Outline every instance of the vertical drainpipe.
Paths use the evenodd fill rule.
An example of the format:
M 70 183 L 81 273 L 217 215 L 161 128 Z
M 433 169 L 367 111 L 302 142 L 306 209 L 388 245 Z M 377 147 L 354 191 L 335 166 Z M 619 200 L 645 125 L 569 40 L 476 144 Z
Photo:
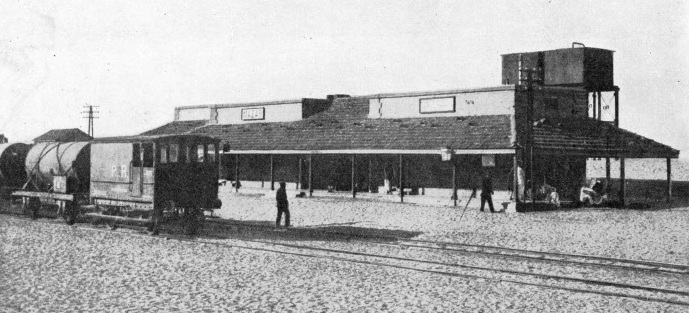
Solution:
M 619 127 L 619 88 L 616 87 L 614 92 L 615 104 L 615 118 L 614 123 L 615 127 Z
M 602 115 L 603 109 L 603 95 L 602 97 L 600 90 L 598 93 L 598 120 L 601 121 L 603 120 L 603 113 Z

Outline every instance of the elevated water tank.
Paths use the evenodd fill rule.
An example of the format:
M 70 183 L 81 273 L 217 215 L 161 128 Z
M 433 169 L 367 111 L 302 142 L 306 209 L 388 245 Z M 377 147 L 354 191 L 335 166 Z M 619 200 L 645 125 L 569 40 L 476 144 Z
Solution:
M 503 67 L 502 84 L 519 84 L 519 61 L 521 55 L 522 63 L 522 68 L 540 68 L 542 75 L 541 79 L 546 86 L 557 86 L 580 87 L 590 91 L 614 91 L 613 66 L 613 51 L 604 49 L 584 47 L 571 48 L 534 52 L 506 54 L 502 55 Z

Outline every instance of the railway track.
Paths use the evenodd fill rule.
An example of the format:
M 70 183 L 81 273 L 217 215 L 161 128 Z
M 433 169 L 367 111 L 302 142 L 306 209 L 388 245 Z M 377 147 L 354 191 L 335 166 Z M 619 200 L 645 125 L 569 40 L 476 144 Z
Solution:
M 410 247 L 429 249 L 439 249 L 449 251 L 453 251 L 489 255 L 493 256 L 536 260 L 593 266 L 637 270 L 635 271 L 661 272 L 665 273 L 689 275 L 689 266 L 677 264 L 628 259 L 605 257 L 588 255 L 538 251 L 492 246 L 455 243 L 408 239 L 400 239 L 398 245 Z
M 237 239 L 219 236 L 216 238 L 224 241 L 229 240 L 233 243 L 221 242 L 205 239 L 195 239 L 174 237 L 178 240 L 208 244 L 223 247 L 245 249 L 278 253 L 305 257 L 326 259 L 418 271 L 446 276 L 460 277 L 510 283 L 582 293 L 629 298 L 646 301 L 658 302 L 685 306 L 689 306 L 689 291 L 665 288 L 661 288 L 599 280 L 585 279 L 563 276 L 533 273 L 487 267 L 482 267 L 445 262 L 381 254 L 324 248 L 262 240 Z
M 207 234 L 202 238 L 192 238 L 184 236 L 168 235 L 163 237 L 196 244 L 206 244 L 221 247 L 253 250 L 305 257 L 356 263 L 368 265 L 417 271 L 441 275 L 510 283 L 565 291 L 627 298 L 685 306 L 689 307 L 689 291 L 601 280 L 580 278 L 499 268 L 476 266 L 438 260 L 428 260 L 417 257 L 401 256 L 394 254 L 374 253 L 327 248 L 267 240 L 247 239 L 240 239 L 229 236 L 220 236 Z M 436 250 L 451 252 L 490 254 L 490 249 L 495 249 L 498 254 L 506 257 L 529 258 L 551 262 L 563 262 L 556 259 L 557 253 L 544 256 L 541 252 L 528 251 L 528 253 L 541 253 L 540 255 L 526 256 L 524 250 L 472 245 L 468 245 L 408 239 L 403 239 L 396 243 L 384 242 L 362 238 L 355 241 L 401 247 Z M 656 269 L 667 269 L 681 266 L 681 265 L 652 262 L 639 261 L 641 265 L 654 268 L 642 268 L 617 264 L 613 264 L 615 268 L 631 271 L 643 271 L 650 274 L 662 272 Z M 669 271 L 662 271 L 663 275 L 674 275 L 686 278 L 687 274 L 682 269 Z M 92 227 L 83 227 L 92 231 L 111 232 L 102 228 Z M 613 259 L 609 262 L 630 261 L 629 264 L 636 264 L 634 260 Z M 41 220 L 37 222 L 59 224 L 61 222 Z M 141 233 L 132 232 L 131 235 L 140 236 L 148 236 Z M 612 265 L 602 263 L 596 266 L 608 267 Z M 479 252 L 470 249 L 486 249 Z M 564 255 L 579 257 L 579 255 Z M 603 261 L 609 258 L 599 258 Z M 583 261 L 587 265 L 592 265 Z
M 592 266 L 606 268 L 611 268 L 658 273 L 665 273 L 689 275 L 689 266 L 687 265 L 639 260 L 576 254 L 538 251 L 503 247 L 483 245 L 467 244 L 451 242 L 423 240 L 398 237 L 374 235 L 354 235 L 350 233 L 320 230 L 323 234 L 345 237 L 349 242 L 354 241 L 397 246 L 407 248 L 414 248 L 445 251 L 458 253 L 486 255 L 494 257 L 530 260 L 541 262 L 546 262 Z M 220 224 L 242 227 L 247 225 L 235 223 L 220 222 Z M 273 228 L 269 226 L 251 225 L 250 227 L 263 228 L 267 230 Z M 217 223 L 211 219 L 209 223 Z

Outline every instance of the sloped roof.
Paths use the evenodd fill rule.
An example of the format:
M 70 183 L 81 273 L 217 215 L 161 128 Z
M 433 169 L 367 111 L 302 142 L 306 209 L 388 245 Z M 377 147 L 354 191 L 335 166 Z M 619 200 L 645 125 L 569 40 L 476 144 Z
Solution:
M 174 122 L 143 134 L 159 133 L 162 129 L 174 132 L 189 128 L 188 134 L 204 135 L 221 139 L 225 143 L 230 145 L 230 149 L 235 151 L 310 150 L 436 150 L 445 147 L 451 147 L 456 150 L 482 149 L 511 149 L 510 115 L 455 117 L 412 118 L 396 119 L 368 119 L 369 97 L 337 98 L 328 109 L 300 121 L 280 123 L 257 123 L 233 125 L 208 125 L 196 128 L 190 127 L 191 122 Z
M 38 137 L 34 138 L 34 142 L 67 142 L 84 141 L 88 141 L 93 138 L 76 127 L 71 129 L 54 129 L 49 131 Z
M 540 153 L 576 155 L 592 157 L 616 157 L 639 158 L 675 158 L 679 157 L 679 151 L 670 147 L 629 131 L 615 127 L 611 123 L 588 118 L 584 119 L 554 120 L 547 120 L 534 126 L 534 149 L 538 149 Z
M 166 124 L 140 134 L 145 136 L 158 135 L 162 135 L 183 134 L 192 130 L 199 127 L 203 126 L 208 122 L 205 120 L 194 120 L 192 121 L 178 121 Z

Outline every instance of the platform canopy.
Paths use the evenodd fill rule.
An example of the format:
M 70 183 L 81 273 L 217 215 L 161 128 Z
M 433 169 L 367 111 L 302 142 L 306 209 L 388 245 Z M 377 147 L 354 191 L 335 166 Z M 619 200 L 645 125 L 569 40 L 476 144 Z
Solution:
M 538 154 L 565 155 L 572 156 L 624 158 L 675 158 L 679 157 L 679 151 L 668 146 L 629 131 L 616 127 L 609 122 L 590 119 L 569 119 L 565 120 L 542 120 L 534 123 L 534 152 Z

